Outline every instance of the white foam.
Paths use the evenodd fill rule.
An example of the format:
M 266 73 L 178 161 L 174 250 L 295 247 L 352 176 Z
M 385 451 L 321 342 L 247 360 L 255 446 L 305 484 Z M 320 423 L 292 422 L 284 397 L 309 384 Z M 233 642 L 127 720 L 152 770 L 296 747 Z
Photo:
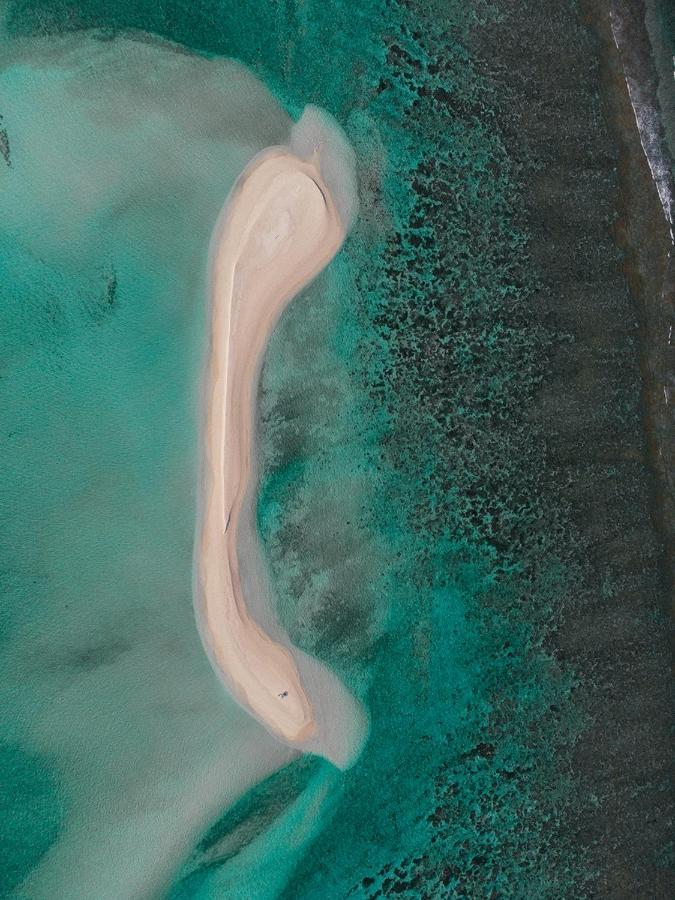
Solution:
M 626 24 L 613 8 L 610 12 L 610 22 L 613 38 L 618 51 L 631 104 L 634 114 L 642 147 L 657 191 L 666 221 L 669 225 L 671 242 L 675 242 L 673 231 L 675 204 L 670 160 L 666 144 L 662 136 L 662 124 L 659 110 L 643 84 L 631 75 L 622 55 L 630 43 L 625 34 Z

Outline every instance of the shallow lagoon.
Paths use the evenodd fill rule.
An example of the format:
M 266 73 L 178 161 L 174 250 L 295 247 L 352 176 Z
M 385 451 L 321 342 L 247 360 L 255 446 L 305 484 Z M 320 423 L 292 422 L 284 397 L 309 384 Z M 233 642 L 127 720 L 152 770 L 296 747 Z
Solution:
M 284 137 L 290 121 L 260 84 L 234 63 L 202 61 L 156 42 L 100 41 L 85 37 L 11 46 L 17 58 L 1 71 L 4 123 L 11 134 L 11 166 L 4 171 L 2 241 L 4 406 L 8 442 L 3 456 L 4 512 L 9 589 L 3 603 L 2 702 L 9 771 L 16 773 L 18 808 L 37 791 L 38 803 L 24 829 L 20 817 L 12 823 L 15 852 L 2 874 L 8 882 L 18 879 L 52 845 L 24 889 L 27 895 L 120 897 L 154 892 L 213 815 L 248 786 L 291 757 L 230 700 L 215 679 L 196 634 L 191 597 L 192 546 L 195 517 L 198 382 L 201 374 L 207 250 L 212 226 L 235 177 L 254 153 Z

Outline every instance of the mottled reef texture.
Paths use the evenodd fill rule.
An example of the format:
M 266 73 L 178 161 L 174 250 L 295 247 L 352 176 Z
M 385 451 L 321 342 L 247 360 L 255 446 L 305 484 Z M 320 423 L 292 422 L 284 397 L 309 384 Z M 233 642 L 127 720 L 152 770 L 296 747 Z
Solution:
M 596 874 L 588 888 L 592 897 L 669 897 L 673 883 L 666 852 L 672 836 L 672 789 L 669 751 L 672 729 L 668 631 L 672 584 L 672 499 L 666 475 L 672 460 L 672 425 L 662 392 L 667 377 L 664 345 L 672 316 L 673 276 L 668 230 L 641 146 L 622 71 L 609 29 L 608 2 L 554 3 L 536 1 L 499 5 L 505 17 L 495 26 L 474 31 L 472 41 L 499 99 L 495 109 L 509 155 L 521 165 L 530 238 L 529 251 L 541 281 L 531 312 L 545 328 L 566 338 L 553 344 L 548 372 L 529 414 L 546 433 L 549 482 L 564 497 L 577 532 L 581 592 L 559 610 L 557 628 L 547 641 L 557 658 L 570 662 L 579 680 L 575 699 L 586 712 L 588 724 L 579 737 L 571 762 L 583 792 L 596 800 L 571 826 L 580 844 L 589 847 Z M 632 3 L 637 39 L 643 4 Z

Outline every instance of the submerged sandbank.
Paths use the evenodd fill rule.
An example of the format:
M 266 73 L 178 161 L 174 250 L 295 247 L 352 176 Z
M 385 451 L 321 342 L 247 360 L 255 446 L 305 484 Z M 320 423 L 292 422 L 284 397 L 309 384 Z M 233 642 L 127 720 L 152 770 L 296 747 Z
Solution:
M 210 287 L 212 294 L 210 354 L 204 389 L 204 459 L 201 508 L 195 570 L 195 602 L 200 632 L 211 661 L 233 696 L 277 737 L 292 746 L 320 753 L 339 765 L 348 765 L 358 750 L 364 734 L 363 712 L 341 683 L 316 660 L 292 648 L 275 623 L 270 600 L 271 592 L 254 525 L 254 473 L 253 452 L 256 390 L 263 355 L 269 336 L 287 303 L 326 266 L 341 246 L 355 209 L 352 163 L 346 141 L 326 128 L 326 117 L 310 107 L 293 131 L 291 147 L 272 147 L 257 156 L 243 173 L 223 208 L 212 242 Z

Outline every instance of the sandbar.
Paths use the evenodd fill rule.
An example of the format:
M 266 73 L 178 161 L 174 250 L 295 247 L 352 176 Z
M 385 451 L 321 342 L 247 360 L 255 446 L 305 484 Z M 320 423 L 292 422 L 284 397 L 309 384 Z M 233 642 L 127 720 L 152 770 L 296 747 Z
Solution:
M 256 390 L 261 362 L 269 336 L 287 303 L 327 265 L 345 238 L 345 229 L 332 195 L 322 177 L 318 150 L 302 159 L 286 147 L 272 147 L 257 156 L 240 176 L 219 218 L 211 248 L 211 339 L 204 389 L 202 504 L 196 550 L 196 609 L 201 636 L 212 663 L 236 700 L 253 714 L 272 734 L 297 747 L 310 740 L 317 730 L 317 717 L 289 645 L 270 636 L 253 616 L 243 590 L 237 539 L 242 517 L 248 516 L 246 500 L 254 472 L 253 454 Z

